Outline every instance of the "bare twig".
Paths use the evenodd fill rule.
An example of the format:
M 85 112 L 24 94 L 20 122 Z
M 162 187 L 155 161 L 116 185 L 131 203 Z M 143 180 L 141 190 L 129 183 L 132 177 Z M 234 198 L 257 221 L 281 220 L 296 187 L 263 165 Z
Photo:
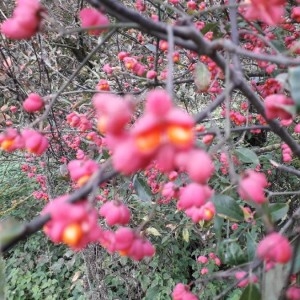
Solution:
M 38 118 L 33 122 L 29 125 L 32 127 L 34 126 L 43 120 L 46 119 L 54 104 L 58 98 L 62 93 L 68 86 L 70 83 L 77 75 L 90 59 L 104 44 L 111 36 L 115 33 L 116 29 L 114 29 L 108 33 L 94 49 L 89 55 L 85 57 L 85 58 L 82 62 L 78 67 L 68 79 L 60 88 L 55 95 L 53 95 L 50 102 L 45 109 L 45 110 L 41 117 Z
M 296 170 L 296 169 L 283 165 L 280 164 L 272 160 L 270 160 L 270 163 L 275 167 L 280 170 L 290 173 L 299 177 L 300 177 L 300 171 Z

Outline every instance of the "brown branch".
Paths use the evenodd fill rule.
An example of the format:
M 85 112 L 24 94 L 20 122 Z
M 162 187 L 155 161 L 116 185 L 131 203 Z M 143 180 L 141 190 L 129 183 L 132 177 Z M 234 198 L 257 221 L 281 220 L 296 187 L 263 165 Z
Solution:
M 218 53 L 216 48 L 221 49 L 226 48 L 226 50 L 234 51 L 239 48 L 229 41 L 223 41 L 219 46 L 217 42 L 213 42 L 207 41 L 199 31 L 192 24 L 187 21 L 185 26 L 174 26 L 173 30 L 174 38 L 174 43 L 187 49 L 195 51 L 200 55 L 207 55 L 221 68 L 224 73 L 227 69 L 227 65 L 225 60 L 220 53 Z M 145 17 L 132 9 L 128 8 L 118 1 L 114 0 L 86 0 L 98 9 L 104 6 L 108 13 L 122 21 L 135 22 L 141 26 L 141 30 L 149 33 L 157 37 L 167 39 L 167 24 L 160 22 L 155 22 L 149 18 Z M 230 79 L 233 85 L 238 88 L 253 105 L 260 114 L 265 117 L 264 105 L 262 103 L 260 99 L 250 87 L 243 75 L 237 70 L 230 68 L 229 73 Z M 300 156 L 300 146 L 284 128 L 276 121 L 272 120 L 268 120 L 268 123 L 272 131 L 280 137 L 292 150 L 297 156 Z M 289 64 L 299 64 L 300 60 L 290 59 L 280 55 L 277 61 L 279 63 L 288 65 Z M 272 55 L 264 59 L 269 58 L 271 62 L 273 57 Z

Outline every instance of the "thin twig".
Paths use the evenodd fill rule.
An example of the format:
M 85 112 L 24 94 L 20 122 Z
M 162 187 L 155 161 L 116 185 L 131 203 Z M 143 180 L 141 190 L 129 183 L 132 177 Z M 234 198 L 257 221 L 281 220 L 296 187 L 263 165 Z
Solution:
M 79 32 L 88 31 L 96 29 L 112 29 L 123 28 L 121 29 L 128 28 L 138 28 L 139 26 L 139 25 L 135 23 L 125 22 L 119 22 L 117 23 L 111 23 L 108 25 L 95 26 L 83 27 L 79 27 L 68 30 L 61 28 L 58 36 L 63 36 L 68 35 Z
M 204 109 L 200 112 L 194 116 L 194 120 L 198 123 L 199 123 L 206 118 L 225 101 L 226 96 L 226 92 L 224 89 L 223 92 L 219 95 L 218 95 L 216 99 L 215 99 Z M 231 84 L 226 88 L 232 91 L 234 89 L 234 85 Z
M 99 50 L 101 46 L 103 46 L 106 41 L 115 33 L 116 29 L 115 29 L 111 31 L 101 40 L 101 41 L 89 55 L 85 57 L 85 58 L 82 62 L 69 78 L 61 87 L 57 92 L 56 94 L 52 96 L 52 98 L 50 102 L 45 109 L 45 110 L 41 117 L 37 118 L 35 121 L 30 124 L 30 128 L 34 126 L 43 120 L 46 119 L 53 106 L 55 102 L 62 93 L 68 86 L 70 83 L 77 75 L 95 53 Z
M 297 170 L 293 168 L 283 165 L 279 164 L 276 162 L 272 160 L 270 160 L 270 163 L 275 167 L 280 170 L 290 173 L 299 177 L 300 177 L 300 171 Z
M 173 78 L 174 64 L 173 60 L 174 46 L 174 40 L 173 29 L 171 25 L 169 25 L 167 26 L 168 38 L 168 53 L 167 58 L 168 58 L 167 77 L 167 81 L 166 88 L 170 96 L 173 98 Z

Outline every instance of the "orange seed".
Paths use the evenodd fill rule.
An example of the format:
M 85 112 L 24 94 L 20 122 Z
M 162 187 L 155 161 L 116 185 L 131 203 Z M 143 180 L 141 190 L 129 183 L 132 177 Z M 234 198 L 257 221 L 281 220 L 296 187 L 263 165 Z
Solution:
M 161 139 L 161 131 L 158 129 L 157 129 L 141 134 L 136 138 L 136 143 L 137 147 L 141 152 L 145 153 L 150 152 L 154 150 L 160 145 Z
M 194 137 L 193 129 L 189 127 L 186 127 L 178 125 L 171 125 L 167 127 L 167 135 L 170 141 L 176 146 L 189 146 L 192 144 Z
M 70 246 L 77 246 L 80 241 L 83 235 L 83 231 L 80 225 L 81 224 L 75 223 L 69 225 L 64 229 L 62 237 L 62 241 L 66 244 Z

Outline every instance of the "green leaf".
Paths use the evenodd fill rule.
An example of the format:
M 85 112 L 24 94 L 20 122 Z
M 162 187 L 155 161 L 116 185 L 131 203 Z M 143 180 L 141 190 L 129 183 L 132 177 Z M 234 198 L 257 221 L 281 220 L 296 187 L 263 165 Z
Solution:
M 261 294 L 259 290 L 256 285 L 252 284 L 249 284 L 245 289 L 243 293 L 240 298 L 240 300 L 260 300 L 262 299 Z
M 256 251 L 256 243 L 254 237 L 248 232 L 247 231 L 246 238 L 247 241 L 246 248 L 248 256 L 248 260 L 250 261 L 250 260 L 254 259 Z
M 142 288 L 143 291 L 146 291 L 151 283 L 151 278 L 149 276 L 143 275 L 140 277 L 140 281 Z
M 143 179 L 137 174 L 136 174 L 133 179 L 133 184 L 136 192 L 140 199 L 141 200 L 144 202 L 150 202 L 152 198 L 152 194 L 150 189 L 149 187 Z
M 62 269 L 64 265 L 64 260 L 62 259 L 57 260 L 55 263 L 54 262 L 50 268 L 54 273 L 58 273 L 61 272 Z
M 259 159 L 255 152 L 247 148 L 238 148 L 240 149 L 236 149 L 235 152 L 238 157 L 239 160 L 244 163 L 250 163 L 255 165 L 255 166 L 259 164 Z
M 211 31 L 215 33 L 218 33 L 219 31 L 219 27 L 218 23 L 207 23 L 205 27 L 201 30 L 202 34 L 206 34 L 207 32 Z
M 286 46 L 284 44 L 282 40 L 279 40 L 275 39 L 273 40 L 271 41 L 273 42 L 269 42 L 280 52 L 282 52 L 286 50 Z
M 300 84 L 299 86 L 300 78 L 300 66 L 296 67 L 289 68 L 288 73 L 288 77 L 290 88 L 290 92 L 293 99 L 295 103 L 296 107 L 296 111 L 299 112 L 300 110 Z
M 166 242 L 171 238 L 171 234 L 167 234 L 169 235 L 164 236 L 161 241 L 161 244 L 167 243 Z
M 289 205 L 286 203 L 273 203 L 269 205 L 269 210 L 272 220 L 272 222 L 276 222 L 285 218 L 287 215 L 289 209 Z
M 228 263 L 234 265 L 241 263 L 244 259 L 245 258 L 244 255 L 245 254 L 243 250 L 241 248 L 236 242 L 231 242 L 229 248 L 228 247 L 229 253 L 229 258 Z
M 225 240 L 219 244 L 218 253 L 223 263 L 229 265 L 234 266 L 238 265 L 247 261 L 247 257 L 246 253 L 242 249 L 236 241 L 229 240 Z
M 222 231 L 224 223 L 224 219 L 220 217 L 217 214 L 214 219 L 214 228 L 217 239 L 218 240 L 220 240 L 222 235 Z
M 243 292 L 239 289 L 234 289 L 236 290 L 232 291 L 232 293 L 228 295 L 228 300 L 239 300 L 242 293 Z
M 212 200 L 215 205 L 217 214 L 221 217 L 228 219 L 235 222 L 244 220 L 244 216 L 243 212 L 240 207 L 233 198 L 230 197 L 226 195 L 215 195 Z
M 160 292 L 158 288 L 158 286 L 153 286 L 155 287 L 151 287 L 147 290 L 146 294 L 145 299 L 159 299 L 157 298 Z

